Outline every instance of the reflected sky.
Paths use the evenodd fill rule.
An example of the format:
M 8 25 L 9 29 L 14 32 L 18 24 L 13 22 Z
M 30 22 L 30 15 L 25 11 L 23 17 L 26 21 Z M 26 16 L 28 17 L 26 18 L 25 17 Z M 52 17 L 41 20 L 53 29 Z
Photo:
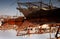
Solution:
M 17 14 L 17 12 L 19 16 L 20 14 L 20 12 L 15 8 L 18 7 L 17 2 L 17 0 L 0 0 L 0 15 L 11 15 L 12 16 Z M 60 7 L 60 2 L 59 2 L 56 0 L 52 0 L 53 6 L 55 6 Z M 44 2 L 48 4 L 49 0 L 41 0 Z M 29 0 L 32 1 L 40 1 L 38 0 Z M 24 2 L 27 0 L 20 0 Z
M 16 36 L 17 32 L 14 30 L 7 30 L 5 31 L 0 31 L 0 39 L 49 39 L 50 38 L 50 34 L 49 33 L 41 34 L 34 34 L 22 36 Z M 53 32 L 51 35 L 51 38 L 55 38 L 55 34 Z

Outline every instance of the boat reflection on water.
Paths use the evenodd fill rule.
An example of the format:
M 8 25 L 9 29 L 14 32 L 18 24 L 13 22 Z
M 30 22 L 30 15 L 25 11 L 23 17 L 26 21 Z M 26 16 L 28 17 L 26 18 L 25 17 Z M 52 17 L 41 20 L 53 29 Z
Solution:
M 49 33 L 41 34 L 33 34 L 20 36 L 16 36 L 16 34 L 17 34 L 15 30 L 11 29 L 12 30 L 6 30 L 5 32 L 1 31 L 0 32 L 0 39 L 2 38 L 3 39 L 50 39 L 50 34 Z M 55 33 L 51 33 L 51 38 L 55 38 Z
M 25 38 L 36 39 L 50 39 L 50 34 L 48 33 L 44 33 L 46 34 L 32 34 L 27 36 L 26 34 L 25 37 Z M 54 34 L 55 35 L 56 34 L 52 33 L 51 36 L 51 38 L 55 38 Z

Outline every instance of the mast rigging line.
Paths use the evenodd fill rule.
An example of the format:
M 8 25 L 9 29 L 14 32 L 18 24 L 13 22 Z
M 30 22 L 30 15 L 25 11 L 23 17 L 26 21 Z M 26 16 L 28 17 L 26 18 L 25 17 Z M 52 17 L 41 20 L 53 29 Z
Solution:
M 40 3 L 47 6 L 51 6 L 42 2 L 28 2 L 24 3 L 22 2 L 18 2 L 18 4 L 24 5 L 28 4 L 29 5 L 30 4 L 34 6 L 37 6 L 40 7 L 37 5 L 36 4 Z M 35 3 L 35 4 L 34 5 L 34 3 Z

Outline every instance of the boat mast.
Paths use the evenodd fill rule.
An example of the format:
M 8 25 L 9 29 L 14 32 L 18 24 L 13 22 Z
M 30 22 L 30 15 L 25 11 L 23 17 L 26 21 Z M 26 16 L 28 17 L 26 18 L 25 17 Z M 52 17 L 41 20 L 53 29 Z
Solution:
M 40 9 L 42 9 L 42 0 L 40 0 L 41 4 L 40 2 Z
M 20 0 L 17 0 L 18 7 L 21 8 L 21 4 L 19 4 Z
M 53 0 L 49 0 L 49 6 L 50 4 L 49 9 L 52 9 L 53 8 L 52 1 Z

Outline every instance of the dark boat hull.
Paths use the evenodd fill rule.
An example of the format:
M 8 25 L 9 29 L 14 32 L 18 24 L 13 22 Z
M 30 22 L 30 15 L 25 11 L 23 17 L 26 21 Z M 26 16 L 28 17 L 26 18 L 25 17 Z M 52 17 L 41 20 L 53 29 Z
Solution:
M 57 9 L 47 10 L 46 12 L 45 10 L 39 10 L 39 11 L 33 12 L 27 16 L 26 16 L 28 20 L 31 20 L 31 19 L 40 19 L 40 21 L 43 19 L 44 21 L 41 22 L 44 22 L 45 21 L 46 22 L 48 21 L 48 23 L 51 23 L 52 22 L 60 23 L 60 8 Z M 46 20 L 48 20 L 46 21 Z M 45 20 L 44 19 L 45 19 Z M 36 21 L 36 20 L 35 21 Z

